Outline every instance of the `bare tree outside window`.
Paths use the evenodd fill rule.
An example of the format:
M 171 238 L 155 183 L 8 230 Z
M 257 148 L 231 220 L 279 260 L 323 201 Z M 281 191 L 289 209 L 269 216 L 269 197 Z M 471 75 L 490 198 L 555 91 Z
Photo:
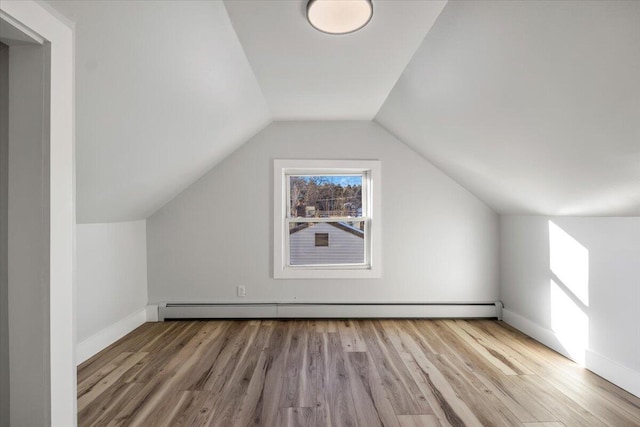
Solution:
M 289 175 L 289 206 L 290 218 L 304 218 L 304 221 L 293 221 L 289 223 L 289 255 L 291 265 L 334 264 L 362 264 L 365 259 L 365 222 L 356 218 L 362 216 L 363 194 L 363 174 L 334 174 L 321 175 Z M 308 221 L 313 218 L 324 219 L 325 222 Z
M 379 183 L 381 174 L 380 162 L 376 160 L 312 160 L 276 159 L 274 163 L 274 278 L 349 278 L 380 277 L 381 208 Z
M 320 218 L 343 217 L 358 217 L 362 209 L 362 176 L 340 175 L 320 175 L 316 176 L 290 176 L 290 197 L 289 204 L 292 217 L 316 217 Z

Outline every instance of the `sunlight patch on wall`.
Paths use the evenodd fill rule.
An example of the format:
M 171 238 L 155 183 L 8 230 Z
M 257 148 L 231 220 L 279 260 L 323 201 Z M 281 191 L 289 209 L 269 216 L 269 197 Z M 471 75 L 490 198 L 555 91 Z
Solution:
M 589 319 L 587 313 L 589 301 L 589 251 L 566 232 L 553 222 L 549 220 L 549 236 L 550 270 L 552 274 L 550 285 L 551 328 L 571 358 L 580 364 L 584 366 L 589 337 Z
M 550 269 L 566 288 L 582 302 L 585 306 L 589 306 L 589 294 L 588 290 L 589 276 L 589 257 L 588 250 L 567 233 L 554 223 L 549 220 L 550 262 Z
M 588 347 L 588 334 L 589 320 L 586 314 L 565 292 L 553 279 L 550 282 L 551 310 L 551 326 L 556 335 L 565 349 L 576 363 L 584 365 L 585 361 L 585 354 Z

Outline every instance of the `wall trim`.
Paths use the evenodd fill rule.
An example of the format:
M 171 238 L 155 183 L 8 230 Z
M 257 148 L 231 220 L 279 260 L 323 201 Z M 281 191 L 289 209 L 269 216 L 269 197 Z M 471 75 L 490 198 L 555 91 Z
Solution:
M 76 355 L 77 365 L 79 365 L 127 334 L 143 324 L 147 321 L 147 307 L 143 307 L 130 315 L 105 328 L 81 342 L 77 343 L 76 350 Z
M 170 318 L 174 319 L 181 318 L 497 318 L 497 306 L 493 303 L 461 304 L 384 304 L 380 303 L 360 304 L 338 303 L 277 303 L 214 304 L 159 303 L 158 316 L 160 321 Z
M 640 397 L 640 372 L 636 371 L 591 350 L 587 349 L 585 353 L 586 357 L 585 368 L 627 391 L 639 397 Z M 529 319 L 509 310 L 505 309 L 503 311 L 504 322 L 519 330 L 571 360 L 574 360 L 565 350 L 555 333 L 551 330 L 541 326 Z
M 586 361 L 587 369 L 615 384 L 638 397 L 640 397 L 640 373 L 609 358 L 591 350 L 586 350 Z
M 72 29 L 52 15 L 36 1 L 0 1 L 2 12 L 51 43 L 50 58 L 49 112 L 47 116 L 51 118 L 47 125 L 49 139 L 47 146 L 50 156 L 46 166 L 49 192 L 47 209 L 42 218 L 48 224 L 49 236 L 47 243 L 49 274 L 42 278 L 49 294 L 48 307 L 38 307 L 48 311 L 48 351 L 42 355 L 42 363 L 49 379 L 49 390 L 40 390 L 43 401 L 29 407 L 30 411 L 42 411 L 50 427 L 72 427 L 77 425 L 77 388 L 75 356 L 75 322 L 76 318 L 75 297 L 75 233 L 74 229 L 76 205 L 75 182 L 75 123 L 74 34 Z M 11 402 L 35 402 L 25 397 L 11 394 Z M 20 310 L 33 308 L 11 307 Z
M 146 321 L 149 322 L 157 322 L 159 321 L 158 314 L 158 305 L 147 305 L 146 308 Z
M 529 319 L 507 309 L 503 309 L 503 321 L 543 344 L 551 348 L 555 351 L 561 354 L 570 360 L 574 360 L 570 354 L 565 350 L 556 334 L 551 330 L 541 326 Z

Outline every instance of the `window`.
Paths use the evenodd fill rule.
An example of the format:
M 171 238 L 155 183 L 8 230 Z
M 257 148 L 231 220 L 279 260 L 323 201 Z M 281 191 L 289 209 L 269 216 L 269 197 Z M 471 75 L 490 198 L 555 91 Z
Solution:
M 380 277 L 380 161 L 367 161 L 275 160 L 274 165 L 274 278 L 365 278 Z
M 329 233 L 315 233 L 315 246 L 318 247 L 328 247 L 329 245 Z

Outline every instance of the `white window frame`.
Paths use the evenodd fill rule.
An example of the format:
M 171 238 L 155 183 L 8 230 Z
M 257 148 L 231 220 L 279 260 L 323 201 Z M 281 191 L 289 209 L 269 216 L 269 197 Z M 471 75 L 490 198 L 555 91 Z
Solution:
M 273 188 L 274 192 L 274 279 L 295 279 L 380 278 L 381 274 L 381 162 L 376 160 L 306 160 L 278 159 L 274 162 Z M 365 262 L 361 264 L 340 264 L 293 266 L 289 265 L 289 251 L 287 246 L 289 239 L 289 222 L 334 222 L 343 220 L 350 222 L 365 221 Z M 288 188 L 290 175 L 322 175 L 325 174 L 363 174 L 363 210 L 362 217 L 352 218 L 291 218 L 289 209 Z

